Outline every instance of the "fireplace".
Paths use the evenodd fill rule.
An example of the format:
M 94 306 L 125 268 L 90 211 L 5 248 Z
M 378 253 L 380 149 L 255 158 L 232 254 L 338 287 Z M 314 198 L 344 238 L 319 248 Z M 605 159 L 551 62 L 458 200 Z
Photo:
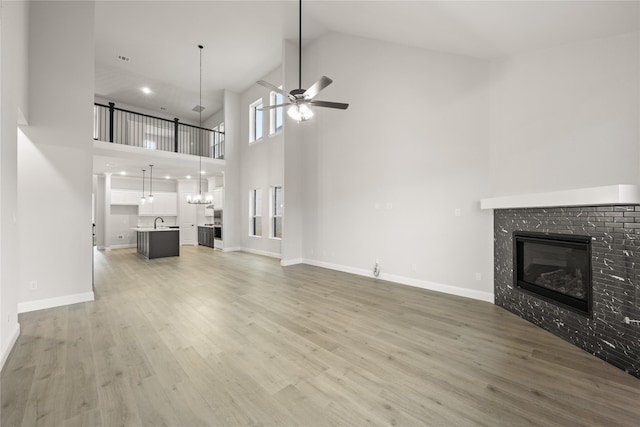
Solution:
M 513 253 L 513 280 L 516 288 L 534 295 L 547 301 L 574 311 L 585 316 L 591 315 L 592 297 L 591 272 L 591 238 L 587 236 L 547 233 L 515 231 L 513 235 L 514 248 Z

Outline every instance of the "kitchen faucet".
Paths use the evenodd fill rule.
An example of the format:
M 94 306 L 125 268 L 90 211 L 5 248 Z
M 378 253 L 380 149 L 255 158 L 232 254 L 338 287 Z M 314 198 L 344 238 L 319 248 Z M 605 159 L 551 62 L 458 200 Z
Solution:
M 161 220 L 162 223 L 164 223 L 164 219 L 161 217 L 156 217 L 154 221 L 154 229 L 157 229 L 157 221 L 158 219 Z

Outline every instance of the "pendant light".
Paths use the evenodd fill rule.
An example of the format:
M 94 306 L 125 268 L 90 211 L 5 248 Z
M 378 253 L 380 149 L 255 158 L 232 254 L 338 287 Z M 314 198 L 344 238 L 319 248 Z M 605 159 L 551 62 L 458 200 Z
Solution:
M 198 194 L 192 198 L 189 194 L 186 201 L 190 204 L 211 204 L 213 198 L 209 195 L 203 198 L 202 191 L 202 174 L 204 173 L 202 169 L 202 114 L 203 107 L 202 106 L 202 53 L 203 45 L 198 45 L 200 52 L 200 70 L 199 93 L 199 128 L 197 133 L 198 137 L 199 170 L 197 175 L 198 177 Z
M 145 204 L 146 200 L 145 195 L 145 189 L 144 185 L 145 181 L 145 174 L 146 170 L 143 169 L 142 172 L 143 172 L 142 189 L 142 195 L 140 199 L 140 204 Z
M 152 193 L 152 180 L 153 176 L 152 172 L 153 168 L 154 165 L 149 165 L 150 167 L 150 192 L 148 198 L 149 198 L 149 202 L 152 203 L 154 198 L 153 194 Z

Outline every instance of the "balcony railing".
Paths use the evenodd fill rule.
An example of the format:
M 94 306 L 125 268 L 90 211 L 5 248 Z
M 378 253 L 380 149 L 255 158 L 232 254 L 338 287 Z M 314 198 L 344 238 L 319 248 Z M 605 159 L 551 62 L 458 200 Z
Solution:
M 122 109 L 116 108 L 114 103 L 104 104 L 94 103 L 94 140 L 105 141 L 125 145 L 138 147 L 220 159 L 224 159 L 224 148 L 225 132 L 213 130 L 187 124 L 180 123 L 178 118 L 170 120 Z

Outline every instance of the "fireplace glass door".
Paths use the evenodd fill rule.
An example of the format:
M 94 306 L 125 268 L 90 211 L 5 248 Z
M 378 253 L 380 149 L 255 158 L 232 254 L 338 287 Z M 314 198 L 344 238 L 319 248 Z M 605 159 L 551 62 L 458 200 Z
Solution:
M 590 313 L 591 297 L 591 264 L 590 237 L 584 236 L 523 232 L 514 232 L 514 281 L 516 286 L 552 302 L 586 314 Z

